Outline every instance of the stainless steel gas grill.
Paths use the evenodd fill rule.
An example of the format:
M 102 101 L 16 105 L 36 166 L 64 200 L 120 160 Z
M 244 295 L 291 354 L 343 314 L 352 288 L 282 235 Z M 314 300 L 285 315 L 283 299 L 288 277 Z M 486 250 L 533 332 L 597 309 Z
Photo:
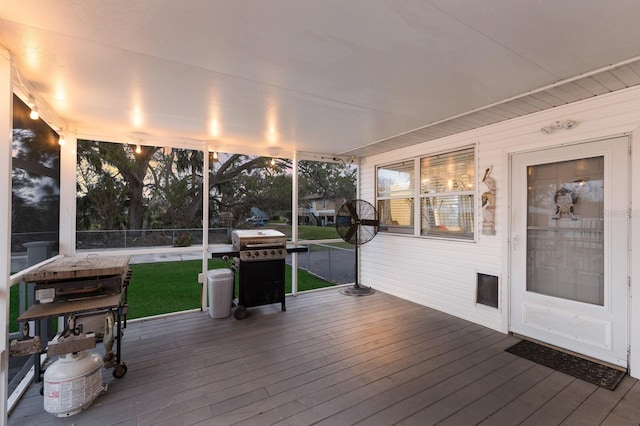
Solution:
M 236 230 L 232 232 L 232 249 L 239 252 L 239 258 L 241 262 L 253 262 L 285 259 L 287 254 L 286 237 L 282 232 L 265 228 L 264 230 Z
M 270 304 L 281 302 L 282 311 L 286 311 L 285 300 L 285 261 L 287 254 L 307 252 L 309 247 L 294 244 L 286 241 L 286 236 L 280 231 L 269 229 L 260 229 L 258 230 L 233 230 L 232 235 L 232 244 L 216 246 L 210 250 L 213 258 L 233 258 L 233 269 L 238 272 L 238 295 L 236 299 L 234 294 L 234 317 L 241 320 L 246 317 L 248 307 Z
M 238 253 L 236 260 L 236 267 L 238 271 L 238 296 L 237 305 L 234 311 L 234 318 L 243 319 L 247 314 L 246 308 L 280 302 L 282 311 L 286 311 L 285 300 L 285 261 L 287 254 L 286 236 L 281 232 L 269 229 L 261 230 L 236 230 L 232 232 L 232 250 Z

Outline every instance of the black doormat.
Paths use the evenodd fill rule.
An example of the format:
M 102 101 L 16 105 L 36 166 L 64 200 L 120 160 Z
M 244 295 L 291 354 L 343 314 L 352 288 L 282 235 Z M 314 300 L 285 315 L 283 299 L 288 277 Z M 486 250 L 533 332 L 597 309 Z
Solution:
M 588 360 L 551 348 L 526 340 L 520 342 L 506 349 L 506 351 L 537 363 L 605 388 L 613 391 L 626 374 L 626 372 L 613 368 Z

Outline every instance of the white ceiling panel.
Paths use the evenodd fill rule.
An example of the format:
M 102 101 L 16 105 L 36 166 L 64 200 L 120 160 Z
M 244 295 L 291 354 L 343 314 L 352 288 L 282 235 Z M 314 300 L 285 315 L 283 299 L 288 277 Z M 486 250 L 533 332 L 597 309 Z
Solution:
M 592 0 L 582 1 L 560 0 L 513 1 L 495 0 L 429 0 L 431 4 L 473 29 L 480 35 L 498 43 L 513 52 L 529 60 L 535 65 L 556 75 L 559 81 L 576 75 L 576 69 L 592 70 L 628 59 L 630 51 L 637 52 L 637 40 L 640 34 L 638 1 L 634 0 L 618 0 L 608 1 Z M 608 63 L 602 63 L 603 54 L 611 59 Z

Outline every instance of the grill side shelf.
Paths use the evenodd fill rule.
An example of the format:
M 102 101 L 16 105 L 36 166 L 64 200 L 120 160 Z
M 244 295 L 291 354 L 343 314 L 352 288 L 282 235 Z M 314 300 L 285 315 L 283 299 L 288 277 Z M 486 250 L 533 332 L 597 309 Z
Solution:
M 239 250 L 233 250 L 232 245 L 228 243 L 228 245 L 211 248 L 209 249 L 212 258 L 221 258 L 225 256 L 232 257 L 239 257 L 240 253 Z M 308 246 L 298 245 L 287 243 L 287 253 L 301 253 L 309 251 Z

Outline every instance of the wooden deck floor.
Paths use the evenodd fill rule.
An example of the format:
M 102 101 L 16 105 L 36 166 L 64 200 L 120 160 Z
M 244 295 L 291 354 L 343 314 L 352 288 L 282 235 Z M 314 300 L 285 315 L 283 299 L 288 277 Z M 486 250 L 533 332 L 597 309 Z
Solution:
M 640 421 L 640 383 L 627 376 L 615 391 L 606 390 L 503 351 L 518 339 L 380 292 L 366 297 L 342 296 L 335 288 L 287 298 L 287 313 L 279 310 L 280 304 L 251 308 L 249 318 L 239 321 L 232 318 L 215 320 L 200 312 L 129 323 L 123 339 L 123 357 L 129 371 L 123 379 L 113 379 L 109 369 L 102 374 L 109 387 L 88 410 L 63 420 L 45 412 L 38 386 L 33 385 L 9 418 L 9 425 L 274 425 L 393 425 L 477 425 L 638 425 Z

